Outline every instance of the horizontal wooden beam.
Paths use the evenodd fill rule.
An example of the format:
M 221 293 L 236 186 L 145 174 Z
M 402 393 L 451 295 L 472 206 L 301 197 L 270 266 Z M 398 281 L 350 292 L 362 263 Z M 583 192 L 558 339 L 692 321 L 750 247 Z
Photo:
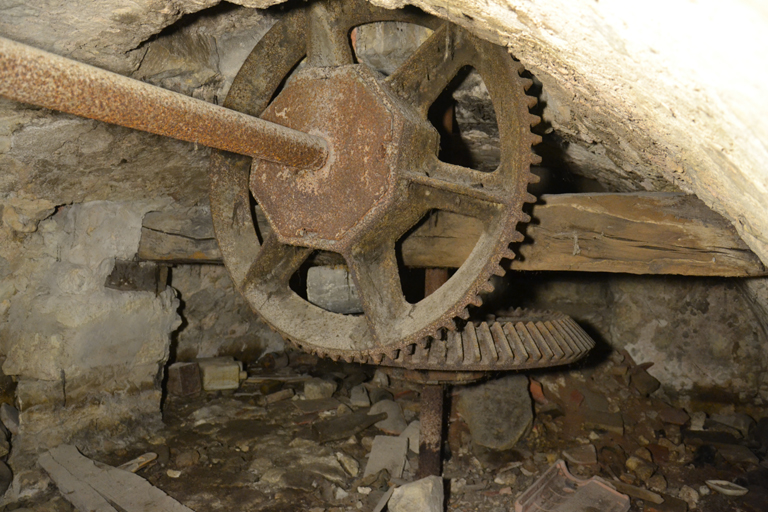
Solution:
M 532 208 L 532 222 L 520 226 L 527 239 L 514 247 L 519 257 L 510 265 L 514 270 L 611 272 L 639 274 L 671 274 L 701 276 L 747 276 L 768 275 L 764 266 L 740 238 L 731 224 L 695 197 L 681 194 L 633 193 L 629 194 L 578 194 L 544 195 Z M 144 220 L 139 255 L 141 259 L 174 263 L 221 263 L 221 257 L 215 240 L 208 210 L 204 208 L 148 213 Z M 404 264 L 414 267 L 458 267 L 471 252 L 483 228 L 477 220 L 445 212 L 438 212 L 408 235 L 401 245 Z

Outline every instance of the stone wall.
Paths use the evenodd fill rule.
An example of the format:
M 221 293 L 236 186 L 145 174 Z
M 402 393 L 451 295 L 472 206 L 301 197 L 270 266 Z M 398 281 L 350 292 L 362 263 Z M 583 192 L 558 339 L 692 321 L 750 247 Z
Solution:
M 768 334 L 762 324 L 766 317 L 753 309 L 738 280 L 693 278 L 670 276 L 636 276 L 622 275 L 557 273 L 548 276 L 536 275 L 515 276 L 511 279 L 505 293 L 515 305 L 563 311 L 578 321 L 598 342 L 596 358 L 607 349 L 626 349 L 637 363 L 652 362 L 653 366 L 647 371 L 659 379 L 669 394 L 697 399 L 709 397 L 714 400 L 732 399 L 750 403 L 768 403 Z
M 166 288 L 159 292 L 119 291 L 103 286 L 117 259 L 132 259 L 137 251 L 142 217 L 146 211 L 159 206 L 157 201 L 121 203 L 99 201 L 58 208 L 52 216 L 39 222 L 36 232 L 26 234 L 19 242 L 20 257 L 11 262 L 12 273 L 3 280 L 5 309 L 0 326 L 0 350 L 7 355 L 2 370 L 17 379 L 16 401 L 20 411 L 20 435 L 14 439 L 14 454 L 54 446 L 83 431 L 101 429 L 106 432 L 123 431 L 130 420 L 159 421 L 162 369 L 167 359 L 170 335 L 179 325 L 178 302 L 174 290 Z

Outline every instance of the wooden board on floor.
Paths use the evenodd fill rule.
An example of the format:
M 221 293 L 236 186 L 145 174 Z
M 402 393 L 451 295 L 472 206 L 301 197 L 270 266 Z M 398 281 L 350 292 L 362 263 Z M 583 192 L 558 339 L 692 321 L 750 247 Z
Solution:
M 125 512 L 194 512 L 157 488 L 141 477 L 128 471 L 97 463 L 79 453 L 76 447 L 69 445 L 61 445 L 42 455 L 39 462 L 61 489 L 69 489 L 73 492 L 61 490 L 64 495 L 78 510 L 85 511 L 112 512 L 118 509 Z
M 520 227 L 526 236 L 526 241 L 514 247 L 519 256 L 512 264 L 513 270 L 611 272 L 641 274 L 666 274 L 737 277 L 767 275 L 765 267 L 740 238 L 731 224 L 695 197 L 682 194 L 656 193 L 604 194 L 578 194 L 544 195 L 532 209 L 532 222 Z M 221 263 L 221 255 L 216 244 L 208 208 L 168 212 L 152 212 L 144 218 L 139 254 L 140 259 L 173 263 Z M 482 227 L 477 220 L 439 211 L 411 233 L 402 245 L 403 262 L 408 266 L 431 268 L 457 268 L 474 248 Z

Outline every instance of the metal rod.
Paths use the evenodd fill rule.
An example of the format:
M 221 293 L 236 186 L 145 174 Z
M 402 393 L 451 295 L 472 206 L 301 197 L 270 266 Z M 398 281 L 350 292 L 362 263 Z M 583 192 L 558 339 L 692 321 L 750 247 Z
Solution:
M 154 86 L 5 39 L 0 37 L 0 95 L 18 101 L 194 143 L 298 168 L 317 169 L 323 166 L 327 157 L 327 145 L 324 139 Z
M 419 460 L 417 478 L 419 479 L 429 476 L 442 476 L 442 441 L 443 417 L 444 389 L 442 385 L 425 385 L 421 393 L 420 409 L 420 429 Z

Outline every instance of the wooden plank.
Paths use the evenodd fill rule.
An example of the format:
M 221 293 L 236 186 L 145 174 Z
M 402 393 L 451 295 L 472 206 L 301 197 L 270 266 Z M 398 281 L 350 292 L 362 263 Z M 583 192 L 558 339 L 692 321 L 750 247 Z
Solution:
M 130 472 L 101 464 L 97 466 L 94 461 L 85 457 L 78 452 L 77 448 L 71 445 L 61 445 L 48 452 L 53 461 L 62 467 L 84 485 L 89 487 L 108 502 L 125 512 L 194 512 L 157 488 L 141 477 Z
M 766 269 L 759 259 L 740 238 L 732 225 L 693 196 L 678 194 L 634 193 L 630 194 L 578 194 L 544 195 L 532 210 L 532 222 L 522 227 L 527 240 L 514 247 L 519 256 L 511 265 L 514 270 L 614 272 L 638 274 L 671 274 L 701 276 L 747 276 L 766 275 Z M 441 211 L 437 219 L 418 228 L 403 244 L 403 260 L 409 265 L 422 267 L 459 266 L 470 253 L 482 229 L 477 221 Z
M 633 193 L 629 194 L 578 194 L 544 195 L 532 209 L 533 222 L 521 226 L 527 241 L 514 247 L 519 257 L 511 264 L 514 270 L 615 272 L 638 274 L 667 274 L 735 277 L 768 275 L 764 266 L 740 238 L 731 224 L 695 197 L 682 194 Z M 192 212 L 152 212 L 145 217 L 139 254 L 139 259 L 177 263 L 187 262 L 221 263 L 208 209 L 200 208 Z M 431 268 L 456 268 L 464 261 L 474 247 L 483 227 L 477 220 L 445 212 L 438 212 L 403 240 L 402 249 L 403 260 L 407 266 Z
M 118 512 L 103 497 L 90 486 L 74 476 L 63 466 L 54 460 L 50 453 L 46 452 L 39 457 L 38 462 L 41 467 L 46 471 L 54 482 L 65 499 L 71 503 L 79 512 Z

